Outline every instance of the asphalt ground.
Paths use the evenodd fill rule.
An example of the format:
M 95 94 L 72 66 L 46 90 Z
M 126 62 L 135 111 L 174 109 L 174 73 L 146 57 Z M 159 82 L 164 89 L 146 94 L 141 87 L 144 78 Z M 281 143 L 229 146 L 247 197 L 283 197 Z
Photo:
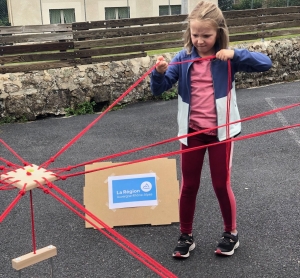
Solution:
M 221 235 L 223 226 L 216 198 L 212 189 L 207 162 L 203 170 L 194 223 L 194 234 L 197 246 L 188 260 L 174 260 L 171 255 L 179 235 L 179 224 L 156 226 L 147 225 L 118 227 L 114 229 L 179 277 L 300 277 L 300 162 L 300 128 L 295 128 L 246 140 L 235 142 L 232 175 L 232 185 L 237 201 L 237 217 L 240 245 L 232 257 L 219 257 L 214 254 L 214 248 Z M 160 277 L 98 231 L 93 229 L 86 229 L 83 220 L 51 197 L 38 190 L 34 190 L 34 206 L 37 249 L 53 244 L 58 250 L 58 255 L 53 258 L 54 273 L 53 277 L 108 277 Z M 51 167 L 60 167 L 71 165 L 174 137 L 177 133 L 176 115 L 177 111 L 177 100 L 139 103 L 128 105 L 124 109 L 107 113 L 98 123 L 56 160 Z M 68 142 L 99 115 L 86 115 L 67 118 L 49 118 L 32 122 L 0 125 L 0 137 L 27 161 L 39 165 L 55 154 Z M 32 251 L 29 194 L 26 194 L 0 225 L 0 278 L 18 277 L 19 273 L 12 269 L 11 260 Z M 300 102 L 300 81 L 264 87 L 238 90 L 238 104 L 242 118 L 291 104 Z M 300 106 L 292 109 L 248 122 L 242 123 L 242 135 L 283 126 L 299 123 Z M 84 176 L 79 176 L 54 183 L 82 204 L 83 202 Z M 134 153 L 112 161 L 128 161 L 179 149 L 178 141 Z M 44 261 L 22 270 L 22 277 L 50 277 L 50 261 Z M 0 212 L 2 213 L 17 195 L 17 190 L 0 192 Z M 5 147 L 1 146 L 0 156 L 12 162 L 18 162 Z M 180 179 L 180 171 L 178 167 L 178 179 Z

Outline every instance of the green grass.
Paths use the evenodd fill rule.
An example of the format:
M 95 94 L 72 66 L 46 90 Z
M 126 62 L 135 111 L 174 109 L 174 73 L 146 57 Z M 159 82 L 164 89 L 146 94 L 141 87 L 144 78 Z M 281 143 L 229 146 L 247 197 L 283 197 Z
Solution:
M 78 104 L 73 108 L 65 108 L 66 116 L 79 115 L 92 114 L 96 113 L 94 111 L 94 106 L 97 104 L 93 101 L 91 102 L 87 102 L 88 101 Z

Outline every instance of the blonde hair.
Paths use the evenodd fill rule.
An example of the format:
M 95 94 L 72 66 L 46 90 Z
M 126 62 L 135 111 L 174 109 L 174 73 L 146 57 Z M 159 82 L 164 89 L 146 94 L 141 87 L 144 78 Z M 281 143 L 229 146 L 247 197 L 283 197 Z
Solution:
M 224 49 L 228 48 L 229 44 L 229 34 L 227 25 L 223 14 L 221 10 L 214 4 L 210 2 L 204 1 L 200 1 L 195 7 L 186 19 L 188 24 L 183 36 L 184 42 L 184 46 L 186 49 L 188 54 L 191 54 L 193 45 L 191 39 L 190 24 L 191 20 L 197 20 L 201 21 L 204 20 L 210 22 L 217 30 L 217 42 L 220 48 L 220 49 Z

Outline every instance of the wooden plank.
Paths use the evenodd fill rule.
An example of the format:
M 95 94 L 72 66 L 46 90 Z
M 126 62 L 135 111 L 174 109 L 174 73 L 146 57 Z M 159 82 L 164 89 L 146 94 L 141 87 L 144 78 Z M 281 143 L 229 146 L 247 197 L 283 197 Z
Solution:
M 253 32 L 257 31 L 257 25 L 248 25 L 244 26 L 236 26 L 228 27 L 230 35 L 231 34 L 242 33 L 249 32 Z
M 186 27 L 186 25 L 179 23 L 175 24 L 163 25 L 142 26 L 136 27 L 117 28 L 82 31 L 75 31 L 74 34 L 74 39 L 79 39 L 83 38 L 88 39 L 97 39 L 117 37 L 131 36 L 144 34 L 148 34 L 167 32 L 175 32 L 184 30 Z
M 85 30 L 89 29 L 128 26 L 140 25 L 170 23 L 178 22 L 182 22 L 186 20 L 187 15 L 175 15 L 171 16 L 163 16 L 153 17 L 135 18 L 115 20 L 109 20 L 86 22 L 76 22 L 72 24 L 72 30 Z M 280 7 L 276 8 L 256 9 L 242 10 L 224 11 L 223 13 L 226 19 L 227 20 L 231 19 L 242 18 L 255 17 L 261 15 L 269 15 L 284 14 L 299 13 L 300 9 L 299 5 L 294 7 Z
M 244 10 L 240 10 L 224 11 L 223 13 L 226 20 L 229 19 L 239 18 L 252 17 L 264 15 L 273 15 L 284 14 L 299 13 L 300 11 L 300 6 L 296 6 L 292 7 L 291 6 L 287 7 L 282 7 L 266 8 L 250 9 Z
M 230 42 L 238 41 L 242 41 L 253 40 L 257 39 L 258 37 L 257 33 L 252 33 L 254 34 L 245 34 L 233 35 L 231 36 L 230 34 Z
M 41 54 L 27 54 L 23 55 L 5 56 L 0 56 L 0 64 L 20 63 L 27 62 L 47 61 L 61 60 L 70 59 L 74 59 L 74 53 L 72 52 L 55 52 L 57 53 Z
M 60 32 L 65 31 L 63 32 L 68 32 L 72 31 L 72 24 L 48 24 L 44 25 L 33 25 L 13 26 L 1 26 L 0 29 L 0 35 L 7 34 L 16 34 L 33 33 L 52 32 Z
M 6 36 L 0 37 L 0 44 L 18 43 L 37 42 L 57 41 L 62 40 L 72 40 L 73 36 L 72 32 L 64 32 L 60 33 L 56 33 L 38 34 L 24 35 Z
M 28 72 L 58 68 L 69 67 L 73 67 L 77 65 L 81 65 L 94 63 L 98 63 L 116 61 L 129 59 L 142 57 L 146 57 L 147 53 L 143 52 L 145 53 L 133 53 L 122 55 L 118 55 L 108 56 L 93 58 L 81 59 L 71 60 L 64 62 L 52 62 L 42 63 L 30 64 L 26 64 L 15 66 L 4 66 L 0 67 L 0 72 L 1 74 L 18 72 Z
M 32 265 L 50 258 L 53 257 L 57 255 L 57 248 L 54 246 L 50 245 L 41 249 L 36 250 L 35 254 L 32 252 L 12 260 L 12 267 L 16 270 L 20 270 L 27 267 Z
M 300 13 L 300 6 L 291 6 L 287 7 L 281 7 L 265 8 L 257 9 L 261 16 L 262 15 L 274 15 L 285 14 Z
M 114 46 L 118 45 L 118 46 L 122 45 L 131 44 L 150 42 L 166 41 L 171 40 L 178 40 L 182 38 L 183 36 L 183 32 L 181 31 L 179 32 L 168 33 L 156 34 L 152 34 L 137 36 L 120 37 L 116 38 L 110 38 L 95 40 L 82 41 L 74 42 L 74 47 L 75 49 L 84 48 L 88 48 Z
M 46 180 L 53 181 L 57 180 L 57 177 L 55 177 L 54 173 L 49 171 L 34 164 L 13 170 L 1 175 L 1 179 L 4 179 L 12 183 L 13 186 L 21 190 L 23 189 L 27 191 L 37 188 L 40 184 L 46 184 Z M 24 188 L 24 184 L 25 186 L 26 184 L 25 189 Z
M 94 58 L 76 59 L 75 61 L 76 65 L 83 65 L 87 64 L 100 63 L 107 62 L 124 60 L 129 59 L 145 57 L 147 56 L 147 53 L 143 52 L 144 53 L 133 53 L 122 55 L 112 55 Z
M 296 35 L 294 34 L 300 35 L 300 27 L 298 28 L 291 29 L 285 30 L 269 30 L 259 33 L 258 32 L 258 37 L 261 38 L 274 37 L 279 36 Z
M 300 18 L 300 13 L 295 13 L 293 14 L 272 15 L 266 15 L 259 17 L 258 18 L 258 24 L 263 23 L 277 22 L 284 21 L 288 21 L 299 20 Z
M 173 48 L 182 47 L 184 43 L 180 40 L 181 41 L 163 42 L 144 44 L 142 44 L 126 46 L 121 46 L 102 48 L 96 49 L 80 50 L 76 50 L 74 51 L 75 55 L 76 58 L 85 57 L 108 55 L 124 53 L 137 52 L 143 51 L 160 49 L 169 48 Z
M 85 30 L 99 28 L 120 27 L 140 25 L 156 24 L 173 23 L 185 21 L 187 15 L 174 15 L 170 16 L 162 16 L 154 17 L 132 18 L 128 19 L 110 20 L 95 21 L 87 22 L 76 22 L 72 24 L 72 29 L 75 30 Z
M 6 73 L 23 72 L 29 72 L 43 70 L 58 68 L 69 67 L 73 67 L 75 64 L 75 60 L 66 60 L 68 61 L 53 62 L 37 63 L 27 64 L 23 64 L 15 66 L 1 66 L 0 69 L 0 73 L 2 74 Z
M 223 14 L 227 22 L 230 19 L 242 18 L 255 17 L 259 14 L 261 14 L 257 12 L 257 9 L 250 9 L 246 10 L 239 10 L 223 11 Z
M 257 30 L 262 30 L 275 29 L 284 28 L 299 27 L 300 25 L 300 20 L 296 20 L 292 21 L 289 21 L 275 22 L 259 24 L 257 27 Z
M 240 18 L 230 19 L 226 20 L 228 26 L 238 26 L 257 25 L 258 23 L 258 18 L 256 17 L 249 17 L 245 18 Z
M 74 43 L 72 42 L 60 42 L 58 43 L 50 43 L 32 44 L 22 45 L 4 46 L 0 46 L 0 55 L 12 54 L 29 53 L 47 51 L 66 50 L 73 49 L 74 47 Z

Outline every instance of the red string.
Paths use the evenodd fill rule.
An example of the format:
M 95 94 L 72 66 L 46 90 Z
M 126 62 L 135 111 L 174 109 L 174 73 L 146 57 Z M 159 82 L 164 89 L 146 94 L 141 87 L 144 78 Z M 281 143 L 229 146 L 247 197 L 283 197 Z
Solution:
M 13 186 L 13 184 L 20 181 L 21 180 L 18 180 L 8 183 L 3 180 L 2 179 L 1 184 L 3 184 L 0 188 L 0 190 L 10 190 L 15 189 L 17 188 Z
M 63 200 L 57 196 L 49 190 L 48 190 L 41 185 L 40 184 L 40 188 L 44 189 L 45 193 L 49 194 L 80 217 L 89 223 L 110 239 L 148 267 L 162 277 L 177 277 L 173 273 L 168 270 L 161 265 L 152 258 L 121 235 L 112 229 L 108 226 L 102 221 L 85 208 L 79 203 L 63 191 L 53 184 L 48 181 L 47 180 L 47 184 L 49 188 L 53 188 L 55 190 L 70 202 L 100 225 L 106 229 L 103 229 L 98 226 L 87 218 L 85 217 Z M 115 236 L 117 239 L 122 241 L 122 243 L 118 241 L 108 233 L 110 233 Z M 137 254 L 131 251 L 134 250 Z M 144 259 L 142 261 L 141 257 Z
M 176 277 L 176 276 L 131 243 L 105 224 L 73 199 L 51 183 L 51 189 L 52 187 L 79 209 L 84 212 L 100 225 L 106 229 L 125 244 L 126 244 L 133 249 L 131 250 L 126 246 L 122 244 L 94 223 L 82 215 L 63 200 L 51 192 L 40 185 L 41 188 L 43 188 L 45 193 L 48 193 L 97 229 L 120 246 L 146 265 L 151 269 L 162 277 Z M 229 125 L 234 123 L 229 123 L 231 90 L 231 74 L 230 61 L 228 64 L 228 88 L 227 103 L 226 130 L 227 140 L 224 142 L 219 142 L 205 146 L 206 147 L 224 143 L 229 143 L 234 141 L 238 141 L 275 132 L 289 128 L 299 127 L 299 124 L 268 130 L 235 138 L 229 138 Z M 130 87 L 99 116 L 89 125 L 60 150 L 57 154 L 40 166 L 47 165 L 52 162 L 82 136 L 115 105 L 140 83 L 156 66 L 155 65 L 150 69 L 135 83 Z M 197 147 L 185 150 L 181 150 L 124 163 L 92 170 L 73 174 L 64 177 L 69 177 L 73 176 L 121 166 L 168 156 L 203 148 L 204 146 Z M 16 204 L 25 193 L 26 183 L 21 191 L 0 217 L 0 221 L 1 223 Z M 31 217 L 32 225 L 32 235 L 34 254 L 36 251 L 36 246 L 34 224 L 34 217 L 33 208 L 32 193 L 30 190 Z M 25 166 L 29 164 L 24 160 L 1 139 L 0 142 L 12 152 Z M 202 58 L 192 60 L 170 64 L 177 64 L 202 60 Z M 1 158 L 2 161 L 5 161 L 8 166 L 17 166 Z M 152 144 L 152 146 L 162 144 L 162 142 Z M 211 57 L 207 57 L 204 59 L 211 59 L 216 57 L 212 56 Z M 142 149 L 150 146 L 146 146 L 136 149 Z M 132 253 L 132 250 L 133 250 L 139 254 Z M 139 255 L 142 256 L 144 260 L 140 259 Z M 186 135 L 182 137 L 193 136 L 191 135 Z M 178 140 L 179 136 L 173 139 Z M 128 153 L 134 151 L 131 150 L 126 152 Z M 256 114 L 253 118 L 257 117 Z M 10 184 L 5 184 L 6 186 Z M 163 141 L 167 142 L 168 140 Z M 70 166 L 68 168 L 69 171 Z
M 0 160 L 4 162 L 7 166 L 17 168 L 19 168 L 23 167 L 23 166 L 15 164 L 1 157 Z
M 103 112 L 93 121 L 77 135 L 68 143 L 56 154 L 47 161 L 43 163 L 40 167 L 47 167 L 50 163 L 54 162 L 56 158 L 62 154 L 65 151 L 74 143 L 80 138 L 92 127 L 109 111 L 127 95 L 147 76 L 151 73 L 156 66 L 155 64 L 152 68 L 151 68 L 145 73 L 132 85 L 118 98 Z
M 0 224 L 3 221 L 10 212 L 15 206 L 21 198 L 21 197 L 25 195 L 25 193 L 26 193 L 24 189 L 25 189 L 25 184 L 24 187 L 22 190 L 20 190 L 17 196 L 6 209 L 2 214 L 0 217 Z
M 1 139 L 0 138 L 0 143 L 1 143 L 15 156 L 24 164 L 22 165 L 26 165 L 29 163 L 27 162 L 14 151 L 10 146 Z
M 172 62 L 168 64 L 170 65 L 182 64 L 184 63 L 197 62 L 207 60 L 211 60 L 216 58 L 216 56 L 214 55 L 210 55 L 212 56 L 207 56 L 202 58 L 198 58 L 189 60 L 185 60 L 180 62 Z M 158 63 L 155 65 L 156 66 Z
M 135 152 L 149 148 L 179 140 L 180 139 L 192 136 L 215 129 L 216 129 L 216 127 L 208 129 L 207 129 L 194 132 L 195 133 L 186 134 L 181 136 L 175 137 L 158 142 L 133 149 L 128 150 L 118 153 L 99 158 L 71 166 L 68 166 L 64 168 L 57 168 L 49 170 L 50 171 L 60 171 L 57 173 L 60 173 L 64 171 L 69 171 L 76 168 L 102 161 L 118 157 Z M 240 120 L 235 121 L 230 123 L 230 125 L 255 119 L 273 114 L 282 111 L 293 108 L 297 106 L 300 106 L 300 103 L 296 103 L 291 105 L 264 112 L 259 114 L 253 115 Z M 226 123 L 217 127 L 217 128 L 226 127 Z
M 30 190 L 30 203 L 31 217 L 32 233 L 33 250 L 33 254 L 36 254 L 36 242 L 35 231 L 34 220 L 34 216 L 33 203 L 32 190 Z
M 109 111 L 117 104 L 136 87 L 143 80 L 150 74 L 159 63 L 159 62 L 153 66 L 145 73 L 132 85 L 123 93 L 103 112 L 92 122 L 78 134 L 68 143 L 56 154 L 47 161 L 42 164 L 39 168 L 42 168 L 40 167 L 46 168 L 50 163 L 54 162 L 56 158 L 62 154 L 65 151 L 80 138 L 93 126 Z M 203 58 L 199 58 L 191 60 L 186 60 L 186 61 L 170 63 L 170 65 L 179 64 L 196 61 L 212 59 L 216 57 L 214 56 L 210 56 Z
M 300 123 L 292 125 L 276 128 L 268 130 L 250 134 L 233 138 L 231 138 L 227 140 L 205 145 L 206 146 L 201 146 L 187 149 L 183 150 L 179 150 L 149 157 L 135 160 L 127 162 L 117 164 L 90 170 L 78 172 L 63 176 L 62 178 L 65 179 L 94 172 L 108 169 L 137 163 L 150 160 L 154 160 L 154 159 L 177 155 L 183 153 L 198 150 L 200 149 L 230 142 L 245 140 L 251 138 L 260 136 L 280 131 L 287 129 L 292 128 L 300 127 Z

